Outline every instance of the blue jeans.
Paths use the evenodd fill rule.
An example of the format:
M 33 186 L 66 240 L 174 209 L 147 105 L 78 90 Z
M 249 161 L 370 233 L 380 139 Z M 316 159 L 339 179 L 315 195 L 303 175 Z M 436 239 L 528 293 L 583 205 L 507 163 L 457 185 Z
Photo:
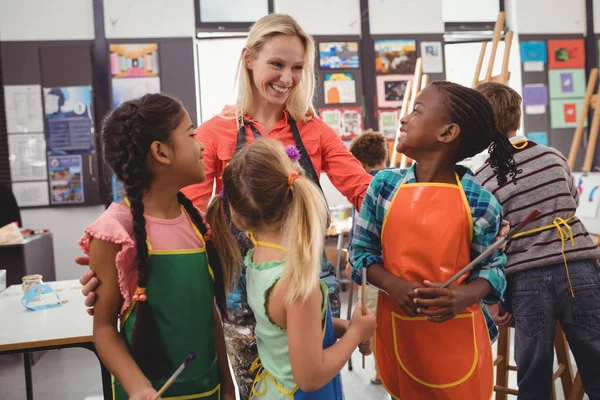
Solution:
M 519 272 L 509 277 L 508 288 L 512 302 L 512 310 L 515 323 L 515 352 L 519 389 L 518 400 L 545 400 L 551 397 L 556 322 L 559 321 L 575 358 L 585 392 L 593 400 L 600 400 L 600 264 L 595 259 L 569 262 L 569 273 L 574 294 L 572 298 L 564 264 L 558 264 L 547 267 Z

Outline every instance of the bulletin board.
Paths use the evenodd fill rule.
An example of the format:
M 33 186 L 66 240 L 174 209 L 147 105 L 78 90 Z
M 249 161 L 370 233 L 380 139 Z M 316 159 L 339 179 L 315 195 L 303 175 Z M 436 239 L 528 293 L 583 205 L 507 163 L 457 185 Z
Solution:
M 349 140 L 359 135 L 364 129 L 364 103 L 362 66 L 363 61 L 360 49 L 360 37 L 351 35 L 339 35 L 335 36 L 314 36 L 316 51 L 315 61 L 316 81 L 315 95 L 313 103 L 320 117 L 344 140 Z
M 525 136 L 538 143 L 554 147 L 566 156 L 569 152 L 579 116 L 583 111 L 583 103 L 587 84 L 585 42 L 582 35 L 519 35 L 523 92 L 523 126 L 521 130 Z M 581 170 L 585 153 L 584 140 L 579 150 L 574 170 Z M 586 135 L 591 119 L 587 119 L 584 131 Z M 596 164 L 598 164 L 598 154 L 596 154 Z
M 373 35 L 374 58 L 375 74 L 373 78 L 365 80 L 365 84 L 373 85 L 375 95 L 373 101 L 366 107 L 371 109 L 375 115 L 378 126 L 374 127 L 387 137 L 389 141 L 393 142 L 399 126 L 399 115 L 404 99 L 404 95 L 407 83 L 413 79 L 417 59 L 422 57 L 423 67 L 423 74 L 429 75 L 429 81 L 445 80 L 444 42 L 442 34 L 416 34 L 412 35 Z
M 6 114 L 6 125 L 0 134 L 7 145 L 9 161 L 7 173 L 14 193 L 20 207 L 58 207 L 102 204 L 98 171 L 98 145 L 95 133 L 95 117 L 93 107 L 92 68 L 92 41 L 46 41 L 42 42 L 1 42 L 4 110 Z

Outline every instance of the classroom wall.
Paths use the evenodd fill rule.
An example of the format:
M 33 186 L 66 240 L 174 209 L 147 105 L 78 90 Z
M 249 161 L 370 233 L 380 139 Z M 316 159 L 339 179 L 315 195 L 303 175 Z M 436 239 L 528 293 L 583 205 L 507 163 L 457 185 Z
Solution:
M 31 0 L 0 0 L 0 40 L 5 41 L 66 40 L 87 40 L 94 39 L 94 32 L 92 6 L 92 1 L 68 0 L 55 0 L 51 2 Z M 86 206 L 82 207 L 56 208 L 22 209 L 21 213 L 24 227 L 31 228 L 48 228 L 54 233 L 54 253 L 57 279 L 68 279 L 78 277 L 81 271 L 81 267 L 77 267 L 73 262 L 73 258 L 81 254 L 76 242 L 82 234 L 84 227 L 90 223 L 104 210 L 104 206 Z
M 369 17 L 371 34 L 402 34 L 425 33 L 444 33 L 444 25 L 442 17 L 442 0 L 369 0 Z
M 569 1 L 561 0 L 517 0 L 514 9 L 516 14 L 518 30 L 520 34 L 586 34 L 586 13 L 585 0 L 573 0 Z
M 30 0 L 0 0 L 0 41 L 52 40 L 87 40 L 94 39 L 93 10 L 92 1 L 70 0 L 54 0 L 50 1 Z
M 288 14 L 295 18 L 302 27 L 311 35 L 359 35 L 361 31 L 360 0 L 274 0 L 274 12 L 279 13 Z

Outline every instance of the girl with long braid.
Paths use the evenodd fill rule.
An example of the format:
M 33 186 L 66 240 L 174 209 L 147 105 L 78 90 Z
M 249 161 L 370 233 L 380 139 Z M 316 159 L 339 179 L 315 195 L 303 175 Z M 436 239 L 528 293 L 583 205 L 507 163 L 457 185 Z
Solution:
M 486 259 L 470 273 L 448 288 L 439 287 L 494 242 L 502 224 L 502 209 L 497 200 L 479 184 L 471 171 L 457 163 L 480 152 L 489 146 L 491 165 L 501 185 L 518 173 L 511 144 L 498 130 L 493 110 L 485 97 L 476 91 L 450 82 L 434 82 L 418 95 L 413 112 L 401 120 L 401 135 L 397 150 L 417 161 L 410 169 L 382 171 L 375 176 L 368 190 L 356 222 L 351 249 L 354 280 L 360 283 L 361 268 L 366 267 L 368 282 L 386 291 L 378 294 L 375 356 L 382 383 L 394 399 L 489 399 L 493 391 L 493 362 L 490 337 L 495 340 L 497 330 L 480 301 L 491 305 L 501 301 L 506 285 L 504 270 L 506 256 L 499 252 Z
M 214 244 L 209 226 L 195 207 L 179 190 L 183 187 L 206 180 L 202 159 L 204 147 L 195 137 L 190 117 L 179 101 L 160 94 L 151 94 L 122 104 L 105 119 L 102 132 L 106 163 L 124 184 L 126 196 L 124 204 L 113 203 L 98 219 L 87 228 L 80 244 L 91 260 L 91 266 L 100 281 L 94 319 L 94 341 L 101 360 L 114 376 L 114 398 L 144 400 L 153 398 L 179 365 L 193 352 L 196 356 L 167 391 L 163 398 L 235 399 L 235 395 L 226 354 L 221 320 L 217 309 L 226 314 L 225 287 L 233 282 L 234 272 L 221 265 L 236 266 L 235 242 L 220 241 L 219 245 L 228 250 L 220 254 Z

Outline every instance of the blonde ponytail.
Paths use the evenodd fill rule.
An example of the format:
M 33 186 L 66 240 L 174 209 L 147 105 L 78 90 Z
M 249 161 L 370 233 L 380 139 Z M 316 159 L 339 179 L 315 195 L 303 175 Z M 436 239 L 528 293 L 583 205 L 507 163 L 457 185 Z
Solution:
M 284 236 L 287 240 L 288 253 L 286 257 L 286 267 L 283 277 L 288 283 L 288 291 L 286 295 L 286 303 L 306 298 L 319 279 L 321 259 L 323 250 L 326 225 L 328 216 L 327 207 L 322 194 L 315 184 L 305 178 L 294 180 L 289 190 L 293 193 L 287 219 L 284 225 Z

